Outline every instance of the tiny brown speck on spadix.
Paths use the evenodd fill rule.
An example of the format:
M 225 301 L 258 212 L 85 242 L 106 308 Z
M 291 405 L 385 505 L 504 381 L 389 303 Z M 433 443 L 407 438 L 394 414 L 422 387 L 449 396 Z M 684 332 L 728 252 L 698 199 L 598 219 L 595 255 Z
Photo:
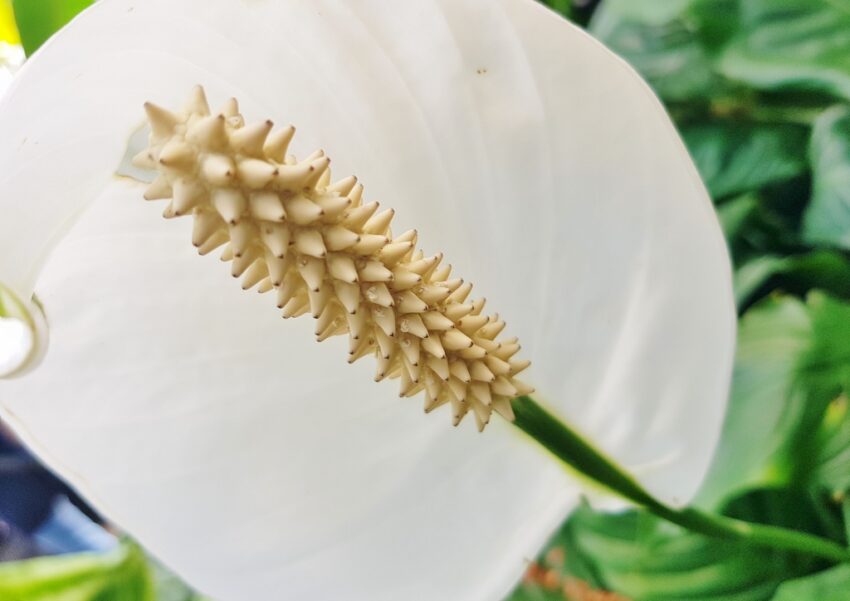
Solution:
M 484 300 L 468 301 L 472 285 L 450 276 L 451 266 L 442 265 L 442 254 L 426 257 L 416 249 L 417 231 L 409 231 L 393 238 L 390 228 L 394 210 L 379 211 L 378 202 L 363 203 L 363 187 L 351 176 L 331 184 L 329 158 L 321 150 L 300 161 L 286 152 L 295 130 L 290 126 L 274 132 L 271 120 L 246 126 L 235 99 L 230 99 L 220 113 L 211 114 L 203 89 L 196 87 L 186 108 L 178 114 L 146 102 L 145 109 L 151 126 L 150 147 L 134 157 L 137 167 L 158 170 L 158 177 L 144 192 L 147 200 L 169 199 L 164 215 L 167 219 L 192 214 L 194 218 L 192 241 L 202 255 L 226 244 L 221 260 L 231 261 L 231 272 L 246 290 L 256 286 L 261 293 L 276 291 L 277 304 L 286 318 L 310 314 L 316 319 L 318 341 L 339 335 L 349 335 L 349 363 L 371 354 L 377 361 L 376 380 L 399 378 L 403 398 L 424 392 L 426 413 L 448 403 L 456 426 L 471 409 L 480 430 L 484 430 L 493 411 L 512 421 L 511 399 L 532 392 L 532 388 L 515 377 L 530 364 L 514 358 L 520 347 L 516 339 L 496 340 L 506 325 L 498 316 L 483 316 Z

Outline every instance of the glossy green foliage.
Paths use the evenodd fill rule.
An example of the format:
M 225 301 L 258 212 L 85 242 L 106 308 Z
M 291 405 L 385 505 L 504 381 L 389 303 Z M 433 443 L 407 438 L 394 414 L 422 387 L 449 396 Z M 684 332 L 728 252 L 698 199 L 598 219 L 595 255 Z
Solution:
M 808 130 L 804 127 L 792 124 L 771 125 L 727 122 L 716 123 L 706 122 L 684 128 L 682 132 L 710 192 L 714 198 L 721 199 L 784 182 L 806 173 L 808 166 L 805 155 L 801 151 L 808 144 Z
M 793 90 L 822 92 L 846 99 L 850 97 L 850 2 L 842 0 L 747 0 L 740 2 L 740 29 L 729 46 L 724 51 L 718 68 L 727 76 L 764 90 Z
M 13 0 L 14 11 L 22 43 L 27 55 L 31 55 L 54 33 L 67 23 L 79 12 L 92 4 L 94 0 Z
M 809 243 L 840 247 L 846 249 L 850 248 L 850 107 L 843 105 L 836 105 L 819 116 L 814 125 L 810 151 L 813 176 L 813 192 L 812 201 L 805 213 L 804 234 Z
M 631 512 L 614 516 L 598 514 L 584 506 L 574 514 L 559 535 L 573 554 L 582 557 L 598 585 L 615 590 L 629 598 L 651 601 L 752 601 L 768 599 L 782 582 L 790 577 L 808 573 L 819 566 L 813 560 L 776 551 L 746 547 L 739 544 L 693 535 L 645 514 Z M 806 529 L 817 529 L 817 520 L 813 511 L 801 503 L 799 512 L 793 517 L 784 514 L 780 508 L 790 500 L 776 495 L 756 494 L 739 500 L 732 513 L 739 517 Z
M 809 577 L 784 583 L 773 597 L 773 601 L 798 601 L 808 599 L 815 599 L 819 601 L 850 601 L 850 566 L 840 566 Z
M 48 557 L 14 563 L 0 564 L 0 599 L 7 601 L 155 601 L 154 589 L 144 554 L 136 546 L 126 545 L 109 554 L 84 554 L 65 556 Z
M 850 305 L 817 292 L 811 293 L 805 302 L 787 296 L 766 299 L 747 312 L 741 320 L 736 367 L 733 378 L 732 397 L 723 442 L 700 496 L 701 504 L 717 508 L 729 497 L 758 488 L 816 488 L 822 479 L 822 472 L 832 474 L 850 466 L 845 456 L 850 454 L 850 427 L 842 395 L 850 380 Z
M 555 11 L 562 15 L 569 18 L 572 14 L 573 5 L 571 0 L 544 0 L 542 3 L 551 8 Z

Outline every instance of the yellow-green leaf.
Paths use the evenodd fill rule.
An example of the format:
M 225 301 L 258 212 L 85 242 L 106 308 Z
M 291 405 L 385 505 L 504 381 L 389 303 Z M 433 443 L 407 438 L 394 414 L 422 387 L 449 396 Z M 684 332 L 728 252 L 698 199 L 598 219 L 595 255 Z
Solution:
M 0 0 L 0 42 L 4 42 L 12 44 L 19 44 L 20 40 L 16 24 L 11 0 Z
M 8 601 L 90 601 L 97 599 L 116 601 L 154 601 L 153 586 L 144 555 L 139 548 L 128 544 L 108 554 L 81 554 L 41 558 L 0 565 L 0 599 Z
M 15 16 L 23 45 L 28 56 L 35 52 L 47 39 L 66 24 L 78 13 L 93 3 L 93 0 L 12 0 Z M 0 0 L 1 3 L 9 0 Z

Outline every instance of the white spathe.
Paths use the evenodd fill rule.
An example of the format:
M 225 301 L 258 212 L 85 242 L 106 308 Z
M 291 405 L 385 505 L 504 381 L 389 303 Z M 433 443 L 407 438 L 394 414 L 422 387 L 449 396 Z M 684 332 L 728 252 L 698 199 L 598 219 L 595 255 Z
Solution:
M 23 63 L 25 57 L 23 49 L 19 44 L 10 44 L 0 40 L 0 97 L 9 86 L 16 72 Z
M 235 95 L 249 120 L 271 119 L 299 127 L 293 150 L 301 157 L 320 147 L 333 157 L 335 175 L 357 174 L 368 197 L 397 210 L 397 231 L 416 227 L 425 253 L 442 252 L 520 339 L 537 396 L 637 474 L 647 487 L 670 502 L 683 503 L 695 492 L 710 462 L 723 419 L 734 344 L 734 313 L 728 257 L 709 199 L 679 138 L 655 96 L 627 65 L 579 30 L 530 0 L 299 1 L 295 0 L 101 0 L 53 39 L 24 67 L 0 105 L 0 279 L 25 299 L 34 288 L 45 306 L 51 328 L 51 350 L 38 370 L 0 385 L 1 412 L 38 453 L 105 512 L 197 587 L 221 601 L 252 599 L 497 601 L 510 590 L 524 568 L 582 492 L 553 460 L 500 419 L 479 435 L 471 422 L 456 431 L 387 384 L 376 384 L 368 361 L 348 367 L 344 339 L 315 344 L 311 319 L 284 322 L 266 297 L 242 291 L 214 256 L 199 258 L 189 241 L 191 224 L 162 220 L 158 205 L 141 200 L 143 186 L 113 176 L 146 100 L 178 107 L 194 84 L 203 83 L 213 104 Z

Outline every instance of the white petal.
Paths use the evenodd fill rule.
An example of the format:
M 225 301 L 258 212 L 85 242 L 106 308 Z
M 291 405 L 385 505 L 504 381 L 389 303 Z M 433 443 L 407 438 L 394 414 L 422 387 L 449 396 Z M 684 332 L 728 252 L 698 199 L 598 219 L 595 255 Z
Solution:
M 550 402 L 612 455 L 638 473 L 644 485 L 673 504 L 683 504 L 693 497 L 711 461 L 724 417 L 735 344 L 735 312 L 727 250 L 708 195 L 675 130 L 647 85 L 635 79 L 628 65 L 601 52 L 587 39 L 580 51 L 553 19 L 540 19 L 540 8 L 521 1 L 507 2 L 509 16 L 523 41 L 545 111 L 552 164 L 552 193 L 539 205 L 541 227 L 535 231 L 542 247 L 557 249 L 547 257 L 546 293 L 540 295 L 538 306 L 520 316 L 527 318 L 538 312 L 549 319 L 536 321 L 537 331 L 546 344 L 523 342 L 534 353 L 529 377 Z
M 527 377 L 550 404 L 616 457 L 640 468 L 649 487 L 670 499 L 688 499 L 703 476 L 719 432 L 730 368 L 734 321 L 726 253 L 710 204 L 680 141 L 655 98 L 627 66 L 591 39 L 529 0 L 444 0 L 387 4 L 383 1 L 234 3 L 206 0 L 102 0 L 54 39 L 26 66 L 0 107 L 0 278 L 25 296 L 37 280 L 51 323 L 52 348 L 42 367 L 25 379 L 0 385 L 4 413 L 47 460 L 145 544 L 202 589 L 225 601 L 244 598 L 497 600 L 508 591 L 525 564 L 576 500 L 577 490 L 547 456 L 500 422 L 483 434 L 449 428 L 439 411 L 428 417 L 390 385 L 372 383 L 370 365 L 346 366 L 338 339 L 315 345 L 309 318 L 282 323 L 269 298 L 242 292 L 214 259 L 194 256 L 187 223 L 167 221 L 127 182 L 106 183 L 146 100 L 176 107 L 194 83 L 203 83 L 214 103 L 235 94 L 248 118 L 297 124 L 294 151 L 302 156 L 321 146 L 333 158 L 336 175 L 360 175 L 369 196 L 397 209 L 396 228 L 417 228 L 426 252 L 441 251 L 506 320 L 535 364 Z
M 345 365 L 346 343 L 342 338 L 315 344 L 311 318 L 283 322 L 268 296 L 243 292 L 215 256 L 199 257 L 188 241 L 191 224 L 164 220 L 138 197 L 139 188 L 119 182 L 110 186 L 59 245 L 39 279 L 39 293 L 51 310 L 51 350 L 33 376 L 2 385 L 0 397 L 13 423 L 46 459 L 108 514 L 192 582 L 219 599 L 395 599 L 407 591 L 428 598 L 500 598 L 576 498 L 576 490 L 560 470 L 501 422 L 482 436 L 471 426 L 453 430 L 446 415 L 423 416 L 421 400 L 399 399 L 394 386 L 374 384 L 372 364 Z
M 33 343 L 33 332 L 23 320 L 4 317 L 0 317 L 0 374 L 8 374 L 17 370 L 26 360 Z
M 24 60 L 24 53 L 21 46 L 0 41 L 0 97 L 5 92 L 6 88 L 10 85 L 15 73 L 20 67 Z

